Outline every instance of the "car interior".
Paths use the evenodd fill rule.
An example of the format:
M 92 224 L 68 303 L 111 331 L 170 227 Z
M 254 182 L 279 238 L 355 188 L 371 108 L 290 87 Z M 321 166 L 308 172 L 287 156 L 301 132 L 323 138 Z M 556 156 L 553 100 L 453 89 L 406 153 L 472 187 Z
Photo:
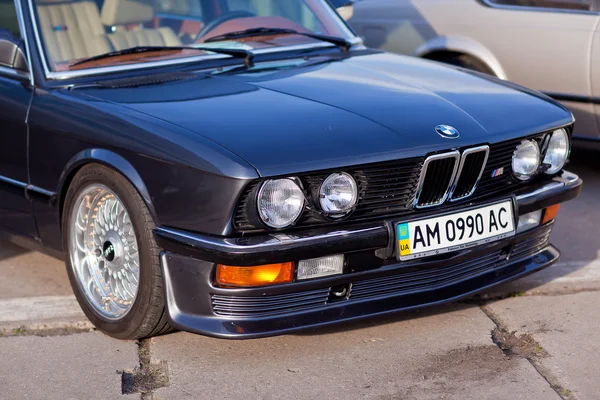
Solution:
M 211 37 L 226 33 L 258 27 L 272 27 L 328 33 L 332 26 L 322 26 L 316 10 L 311 4 L 317 0 L 280 1 L 276 0 L 90 0 L 75 1 L 55 0 L 37 0 L 36 5 L 43 40 L 54 68 L 60 69 L 61 64 L 68 64 L 74 60 L 84 59 L 110 52 L 141 46 L 179 46 L 202 42 Z
M 40 2 L 37 7 L 39 21 L 47 50 L 55 62 L 91 57 L 95 55 L 137 46 L 181 46 L 181 42 L 170 27 L 149 28 L 144 25 L 154 20 L 154 9 L 151 5 L 127 0 L 105 0 L 100 11 L 96 2 L 90 1 L 64 2 Z

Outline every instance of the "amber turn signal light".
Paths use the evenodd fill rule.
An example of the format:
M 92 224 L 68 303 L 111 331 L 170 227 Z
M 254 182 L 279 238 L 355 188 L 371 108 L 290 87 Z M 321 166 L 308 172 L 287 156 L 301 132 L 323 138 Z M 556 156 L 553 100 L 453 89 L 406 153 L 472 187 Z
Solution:
M 291 282 L 293 278 L 293 262 L 282 263 L 253 266 L 231 266 L 218 264 L 216 278 L 218 284 L 225 286 L 248 287 L 269 285 L 282 283 Z
M 542 225 L 556 218 L 557 215 L 560 208 L 560 204 L 556 204 L 554 205 L 549 207 L 544 210 L 543 220 L 542 221 Z

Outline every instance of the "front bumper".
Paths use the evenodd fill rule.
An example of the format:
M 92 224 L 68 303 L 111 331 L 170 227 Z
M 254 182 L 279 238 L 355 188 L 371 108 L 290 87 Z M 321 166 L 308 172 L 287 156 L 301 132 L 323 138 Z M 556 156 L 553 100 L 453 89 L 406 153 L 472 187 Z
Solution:
M 433 259 L 399 262 L 393 257 L 395 242 L 392 227 L 394 220 L 375 226 L 364 226 L 337 232 L 314 230 L 305 235 L 274 234 L 248 238 L 215 238 L 158 227 L 155 233 L 160 246 L 165 249 L 161 257 L 169 317 L 173 327 L 212 336 L 230 338 L 251 338 L 285 333 L 370 316 L 435 305 L 460 299 L 549 266 L 559 258 L 559 251 L 548 243 L 553 222 L 507 239 Z M 340 276 L 259 288 L 226 289 L 213 286 L 215 264 L 252 265 L 289 261 L 342 253 L 351 255 L 356 263 L 374 264 L 372 268 L 354 270 Z M 576 175 L 566 172 L 545 185 L 514 195 L 517 216 L 572 199 L 580 193 L 582 182 Z M 341 288 L 347 289 L 347 295 L 339 298 L 331 294 Z

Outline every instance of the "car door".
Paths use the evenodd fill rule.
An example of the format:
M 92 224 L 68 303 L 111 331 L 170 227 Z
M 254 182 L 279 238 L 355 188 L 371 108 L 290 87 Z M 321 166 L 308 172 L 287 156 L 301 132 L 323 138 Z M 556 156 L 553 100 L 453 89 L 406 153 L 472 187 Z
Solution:
M 26 124 L 27 112 L 32 96 L 32 90 L 29 80 L 29 75 L 25 72 L 19 71 L 5 64 L 0 64 L 0 229 L 23 235 L 33 236 L 37 235 L 35 223 L 30 202 L 26 199 L 25 190 L 28 181 L 27 158 L 27 129 Z M 12 34 L 16 38 L 20 38 L 20 32 L 14 0 L 0 0 L 0 28 L 4 35 Z

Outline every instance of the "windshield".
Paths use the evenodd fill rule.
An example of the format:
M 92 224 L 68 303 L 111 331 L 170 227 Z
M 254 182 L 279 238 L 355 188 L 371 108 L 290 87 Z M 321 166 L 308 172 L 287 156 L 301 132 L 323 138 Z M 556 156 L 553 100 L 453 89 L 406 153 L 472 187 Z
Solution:
M 306 44 L 319 43 L 324 41 L 306 34 L 324 35 L 347 40 L 353 38 L 352 33 L 326 0 L 87 0 L 77 1 L 33 0 L 37 16 L 38 30 L 48 66 L 51 71 L 65 71 L 188 57 L 218 53 L 218 49 L 237 49 L 248 50 Z M 262 28 L 263 34 L 256 34 L 256 28 Z M 238 34 L 253 29 L 253 34 Z M 211 47 L 215 49 L 215 53 L 208 51 Z M 272 28 L 287 30 L 278 32 Z M 293 34 L 290 30 L 303 34 Z

